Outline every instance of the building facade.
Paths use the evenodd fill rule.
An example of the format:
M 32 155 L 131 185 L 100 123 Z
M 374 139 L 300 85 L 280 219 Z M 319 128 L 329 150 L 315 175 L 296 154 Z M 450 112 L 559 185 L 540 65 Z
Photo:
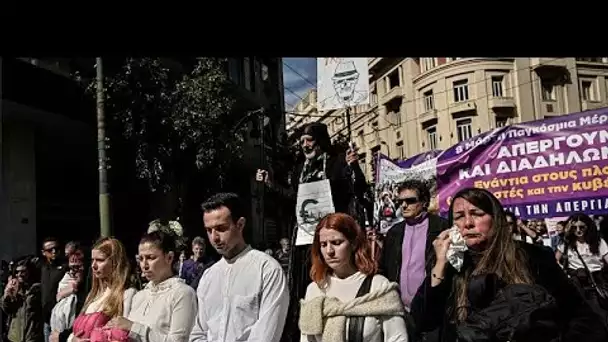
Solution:
M 435 149 L 444 150 L 457 143 L 497 127 L 608 106 L 608 57 L 590 58 L 553 58 L 417 57 L 404 58 L 369 58 L 368 63 L 370 78 L 370 104 L 351 109 L 352 140 L 360 147 L 360 158 L 367 175 L 371 179 L 370 161 L 375 153 L 380 151 L 394 159 L 404 159 Z M 309 106 L 299 116 L 309 115 L 309 120 L 318 120 L 327 124 L 332 135 L 346 134 L 345 110 L 340 110 L 318 113 Z M 294 129 L 305 119 L 293 120 L 290 129 Z M 305 109 L 297 104 L 297 110 Z
M 0 243 L 0 259 L 7 260 L 20 256 L 39 253 L 41 239 L 47 236 L 54 236 L 63 240 L 86 238 L 89 227 L 96 227 L 98 218 L 96 178 L 96 156 L 95 105 L 93 101 L 88 101 L 77 84 L 64 74 L 53 68 L 51 63 L 42 66 L 30 59 L 12 58 L 1 58 L 0 63 L 0 114 L 0 234 L 4 237 Z
M 282 160 L 280 150 L 286 142 L 285 117 L 280 109 L 284 107 L 282 58 L 241 57 L 243 58 L 228 58 L 228 75 L 235 87 L 238 101 L 235 109 L 246 114 L 262 108 L 263 112 L 250 116 L 250 120 L 246 120 L 249 127 L 249 133 L 245 141 L 245 160 L 246 170 L 240 170 L 243 177 L 247 178 L 250 190 L 248 199 L 251 207 L 247 234 L 252 244 L 257 248 L 263 248 L 270 244 L 277 244 L 280 238 L 288 236 L 290 231 L 289 223 L 293 207 L 285 196 L 287 190 L 272 191 L 264 183 L 256 182 L 255 177 L 257 169 L 264 169 L 269 171 L 276 187 L 285 187 L 288 181 L 276 178 L 283 178 L 280 174 Z

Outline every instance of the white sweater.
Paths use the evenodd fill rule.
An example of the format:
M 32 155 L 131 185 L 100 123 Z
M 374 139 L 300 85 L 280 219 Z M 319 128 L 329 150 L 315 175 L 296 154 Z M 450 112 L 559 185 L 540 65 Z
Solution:
M 408 342 L 408 337 L 404 319 L 401 315 L 391 317 L 366 317 L 364 325 L 363 338 L 363 342 Z M 309 300 L 316 297 L 321 296 L 334 297 L 343 302 L 347 302 L 355 298 L 358 291 L 366 276 L 358 272 L 347 278 L 341 279 L 331 275 L 328 286 L 323 292 L 314 282 L 309 285 L 306 292 L 305 300 Z M 389 284 L 390 282 L 383 275 L 374 275 L 371 285 L 370 292 Z M 301 342 L 332 342 L 330 341 L 322 341 L 321 336 L 313 336 L 301 335 Z
M 127 318 L 133 322 L 129 336 L 131 341 L 144 342 L 182 342 L 187 341 L 197 315 L 197 300 L 195 290 L 184 283 L 184 280 L 174 277 L 157 284 L 148 283 L 145 288 L 135 295 L 131 312 Z

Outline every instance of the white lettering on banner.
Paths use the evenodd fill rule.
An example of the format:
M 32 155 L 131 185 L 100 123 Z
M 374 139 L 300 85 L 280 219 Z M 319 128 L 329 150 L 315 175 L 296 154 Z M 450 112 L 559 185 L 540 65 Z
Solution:
M 604 124 L 608 122 L 608 114 L 602 114 L 600 115 L 596 114 L 592 116 L 588 116 L 580 118 L 580 124 L 581 126 L 588 125 L 600 125 Z
M 558 202 L 555 207 L 555 213 L 561 213 L 582 212 L 596 210 L 608 210 L 608 198 L 602 198 L 604 199 L 584 200 L 570 201 Z
M 566 214 L 568 215 L 573 212 L 600 211 L 608 211 L 608 198 L 602 198 L 598 199 L 589 199 L 575 200 L 571 201 L 567 200 L 560 201 L 553 203 L 540 203 L 521 205 L 505 206 L 505 210 L 512 212 L 517 216 L 521 216 L 522 212 L 526 217 L 535 216 L 545 216 L 552 213 L 557 214 Z
M 561 144 L 565 143 L 568 148 L 579 148 L 584 142 L 588 145 L 604 145 L 608 143 L 608 130 L 600 130 L 602 131 L 587 132 L 579 134 L 574 134 L 567 136 L 561 136 L 549 139 L 545 139 L 523 143 L 500 147 L 497 159 L 508 157 L 524 156 L 532 154 L 544 153 L 544 152 L 552 149 L 557 151 L 565 147 Z
M 532 215 L 549 214 L 549 208 L 548 204 L 534 204 L 530 205 L 526 205 L 526 208 L 528 215 Z
M 584 163 L 604 160 L 608 160 L 608 129 L 596 131 L 533 141 L 506 146 L 501 146 L 496 159 L 511 158 L 515 159 L 500 161 L 493 171 L 491 164 L 475 165 L 469 169 L 459 169 L 459 180 L 491 175 L 493 173 L 499 174 L 512 173 L 529 170 L 533 170 L 551 167 Z M 587 147 L 581 151 L 573 150 L 582 147 Z M 563 152 L 551 153 L 549 152 L 563 150 Z M 597 145 L 597 147 L 588 145 Z
M 497 135 L 493 132 L 482 138 L 473 139 L 470 141 L 466 141 L 456 146 L 456 154 L 460 154 L 479 145 L 493 140 L 500 141 L 517 138 L 529 137 L 533 135 L 538 134 L 557 132 L 583 126 L 594 126 L 603 125 L 608 123 L 608 114 L 595 114 L 589 116 L 579 117 L 577 126 L 577 120 L 571 120 L 566 122 L 552 123 L 548 124 L 544 123 L 534 127 L 528 127 L 517 129 L 509 129 Z

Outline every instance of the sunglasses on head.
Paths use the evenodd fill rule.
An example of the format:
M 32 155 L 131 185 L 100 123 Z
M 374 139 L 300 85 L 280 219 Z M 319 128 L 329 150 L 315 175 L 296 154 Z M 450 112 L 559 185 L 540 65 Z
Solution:
M 404 203 L 408 205 L 412 205 L 418 203 L 418 198 L 414 197 L 408 197 L 406 198 L 397 198 L 395 202 L 396 202 L 397 206 L 399 206 L 403 204 Z

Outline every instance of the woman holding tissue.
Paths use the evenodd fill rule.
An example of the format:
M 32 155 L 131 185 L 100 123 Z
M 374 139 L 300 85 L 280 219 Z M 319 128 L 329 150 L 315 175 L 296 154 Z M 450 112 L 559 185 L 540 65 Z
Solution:
M 551 251 L 542 247 L 513 240 L 502 205 L 491 193 L 483 189 L 465 188 L 454 196 L 450 206 L 449 219 L 454 228 L 440 234 L 433 243 L 435 252 L 432 269 L 419 289 L 412 303 L 412 314 L 419 333 L 441 328 L 441 342 L 466 341 L 581 341 L 590 342 L 608 341 L 608 335 L 598 316 L 594 314 L 556 263 Z
M 328 214 L 321 220 L 316 228 L 312 246 L 312 264 L 310 275 L 313 281 L 307 288 L 305 298 L 301 303 L 299 326 L 301 333 L 301 342 L 408 342 L 408 336 L 404 319 L 404 309 L 398 293 L 398 284 L 389 282 L 383 275 L 375 274 L 377 266 L 372 257 L 371 250 L 365 233 L 351 216 L 341 213 Z

